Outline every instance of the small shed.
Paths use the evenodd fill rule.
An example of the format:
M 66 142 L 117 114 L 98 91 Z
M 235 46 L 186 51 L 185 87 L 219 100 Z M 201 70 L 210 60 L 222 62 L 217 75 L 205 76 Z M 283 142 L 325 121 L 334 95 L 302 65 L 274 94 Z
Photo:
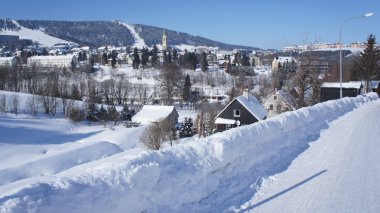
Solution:
M 235 98 L 217 115 L 215 120 L 216 128 L 218 132 L 224 131 L 238 126 L 251 124 L 261 120 L 265 119 L 267 115 L 267 111 L 265 109 L 261 104 L 256 98 L 245 91 L 242 95 Z
M 178 122 L 178 118 L 179 116 L 177 111 L 174 106 L 170 106 L 152 105 L 144 105 L 142 109 L 134 116 L 133 115 L 132 120 L 133 122 L 137 122 L 143 124 L 148 124 L 165 120 L 168 120 L 174 127 Z
M 320 87 L 320 102 L 322 102 L 330 100 L 335 100 L 340 98 L 340 82 L 324 82 Z M 359 81 L 353 81 L 349 82 L 343 82 L 342 85 L 342 96 L 345 97 L 355 97 L 362 93 L 363 87 L 362 83 Z

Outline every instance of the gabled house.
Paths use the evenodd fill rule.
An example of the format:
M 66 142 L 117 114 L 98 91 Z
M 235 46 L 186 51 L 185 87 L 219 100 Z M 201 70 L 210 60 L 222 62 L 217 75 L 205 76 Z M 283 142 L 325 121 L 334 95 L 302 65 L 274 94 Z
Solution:
M 267 111 L 265 109 L 257 99 L 246 91 L 244 91 L 242 95 L 235 98 L 216 116 L 215 123 L 216 127 L 216 131 L 221 132 L 238 126 L 251 124 L 261 120 L 265 119 L 267 115 Z
M 296 100 L 289 92 L 282 90 L 276 90 L 264 101 L 263 105 L 264 107 L 268 112 L 267 118 L 268 117 L 269 118 L 287 111 L 291 111 L 296 110 L 297 106 Z
M 320 87 L 320 102 L 322 102 L 330 100 L 335 100 L 340 98 L 340 82 L 324 82 Z M 352 81 L 350 82 L 342 82 L 342 97 L 355 97 L 362 93 L 363 89 L 363 87 L 362 82 L 358 81 Z
M 173 127 L 178 123 L 178 118 L 179 116 L 177 111 L 174 106 L 149 105 L 144 105 L 143 107 L 136 115 L 132 117 L 132 121 L 135 122 L 143 124 L 148 124 L 152 123 L 166 120 L 166 121 L 170 122 Z

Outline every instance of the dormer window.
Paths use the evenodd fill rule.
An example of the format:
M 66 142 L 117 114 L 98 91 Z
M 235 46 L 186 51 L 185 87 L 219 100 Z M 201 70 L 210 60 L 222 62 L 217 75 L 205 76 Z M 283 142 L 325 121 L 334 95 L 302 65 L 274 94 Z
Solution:
M 240 117 L 240 110 L 236 109 L 234 111 L 233 109 L 234 117 Z

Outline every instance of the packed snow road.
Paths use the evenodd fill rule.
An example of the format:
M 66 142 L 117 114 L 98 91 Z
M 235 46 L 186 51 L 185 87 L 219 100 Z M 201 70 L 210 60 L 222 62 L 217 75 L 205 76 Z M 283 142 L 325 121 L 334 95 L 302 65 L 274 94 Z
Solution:
M 318 140 L 310 144 L 309 148 L 292 162 L 288 169 L 283 172 L 266 179 L 252 199 L 241 206 L 239 211 L 262 212 L 342 212 L 380 212 L 380 119 L 380 101 L 376 101 L 364 105 L 340 118 L 331 124 L 330 128 L 322 131 L 321 136 Z

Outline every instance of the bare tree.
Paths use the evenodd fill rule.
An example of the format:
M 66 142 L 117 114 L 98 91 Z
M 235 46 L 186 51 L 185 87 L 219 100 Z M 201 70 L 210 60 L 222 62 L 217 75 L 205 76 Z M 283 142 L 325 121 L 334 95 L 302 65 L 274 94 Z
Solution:
M 6 112 L 7 108 L 7 99 L 6 95 L 2 95 L 0 101 L 0 111 L 2 112 Z
M 146 104 L 147 100 L 148 93 L 149 87 L 145 84 L 138 84 L 137 86 L 136 84 L 137 90 L 135 91 L 137 91 L 139 99 L 139 104 L 144 104 L 142 105 Z
M 20 103 L 19 97 L 18 95 L 14 95 L 11 97 L 11 101 L 10 101 L 12 105 L 11 106 L 12 111 L 11 109 L 11 111 L 17 115 L 18 113 L 18 111 Z
M 37 115 L 38 109 L 38 103 L 37 99 L 35 95 L 32 95 L 29 99 L 28 97 L 27 103 L 26 101 L 27 106 L 29 109 L 32 115 Z
M 141 135 L 140 140 L 148 149 L 157 150 L 159 150 L 162 146 L 165 141 L 169 141 L 172 146 L 173 136 L 173 134 L 171 125 L 169 121 L 167 120 L 162 120 L 164 121 L 155 122 L 151 124 L 146 128 L 145 132 Z
M 164 100 L 166 104 L 172 104 L 173 102 L 173 96 L 177 93 L 179 92 L 181 84 L 182 77 L 182 73 L 179 66 L 173 63 L 166 63 L 161 69 L 159 74 L 156 78 L 157 84 L 163 95 Z

